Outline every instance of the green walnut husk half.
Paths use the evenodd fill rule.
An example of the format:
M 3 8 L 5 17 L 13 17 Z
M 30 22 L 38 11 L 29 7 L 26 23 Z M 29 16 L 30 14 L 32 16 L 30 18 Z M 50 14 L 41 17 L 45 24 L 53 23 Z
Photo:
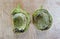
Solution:
M 39 9 L 35 11 L 32 16 L 33 23 L 37 28 L 38 29 L 42 31 L 45 30 L 47 30 L 51 27 L 52 23 L 52 17 L 49 13 L 48 10 L 44 9 Z
M 30 17 L 29 13 L 28 13 L 24 10 L 21 9 L 19 5 L 17 6 L 19 7 L 17 7 L 13 10 L 12 15 L 14 27 L 13 31 L 16 33 L 21 33 L 25 32 L 28 28 L 30 23 Z

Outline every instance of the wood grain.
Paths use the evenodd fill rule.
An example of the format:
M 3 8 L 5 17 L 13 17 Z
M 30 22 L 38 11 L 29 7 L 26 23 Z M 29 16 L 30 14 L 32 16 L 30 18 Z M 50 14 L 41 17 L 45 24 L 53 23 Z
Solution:
M 0 39 L 60 39 L 60 5 L 57 3 L 60 3 L 59 0 L 52 0 L 54 1 L 50 0 L 0 0 Z M 31 16 L 31 21 L 30 26 L 28 30 L 28 31 L 25 32 L 20 34 L 15 34 L 13 31 L 13 24 L 11 15 L 11 11 L 16 7 L 18 3 L 20 3 L 22 8 L 23 9 L 27 11 L 27 13 L 28 11 Z M 41 5 L 43 5 L 43 8 L 47 9 L 49 11 L 53 18 L 53 22 L 52 27 L 48 30 L 47 31 L 43 31 L 37 30 L 35 26 L 33 25 L 32 20 L 32 15 L 35 10 L 39 8 L 40 8 Z

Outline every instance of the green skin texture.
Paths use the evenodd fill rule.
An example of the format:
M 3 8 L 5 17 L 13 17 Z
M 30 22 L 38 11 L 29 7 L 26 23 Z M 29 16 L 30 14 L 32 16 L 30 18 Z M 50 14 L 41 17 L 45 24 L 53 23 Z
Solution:
M 24 10 L 22 10 L 19 6 L 12 11 L 12 15 L 14 27 L 13 31 L 16 33 L 22 33 L 26 31 L 26 29 L 27 31 L 30 23 L 30 17 L 29 13 L 28 13 Z
M 32 16 L 33 23 L 37 28 L 39 30 L 44 31 L 42 30 L 47 30 L 51 27 L 52 23 L 52 17 L 46 9 L 39 9 L 37 10 L 36 10 Z

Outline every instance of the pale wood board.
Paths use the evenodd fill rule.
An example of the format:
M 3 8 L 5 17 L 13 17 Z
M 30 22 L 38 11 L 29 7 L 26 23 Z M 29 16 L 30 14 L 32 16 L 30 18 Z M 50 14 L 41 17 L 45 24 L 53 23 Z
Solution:
M 0 0 L 0 39 L 60 39 L 60 0 Z M 12 21 L 11 12 L 18 4 L 19 3 L 20 3 L 22 7 L 22 9 L 23 9 L 30 13 L 31 17 L 31 21 L 30 26 L 28 30 L 28 31 L 25 32 L 21 34 L 16 35 L 18 34 L 14 34 L 13 29 L 13 25 Z M 48 30 L 47 31 L 43 31 L 37 30 L 37 28 L 33 25 L 32 20 L 32 16 L 33 12 L 41 6 L 42 4 L 43 6 L 43 7 L 49 11 L 53 18 L 53 22 L 52 27 Z

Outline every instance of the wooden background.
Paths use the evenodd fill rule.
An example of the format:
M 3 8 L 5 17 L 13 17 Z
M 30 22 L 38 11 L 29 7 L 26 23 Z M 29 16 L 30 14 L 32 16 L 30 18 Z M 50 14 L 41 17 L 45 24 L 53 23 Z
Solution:
M 60 0 L 0 0 L 0 39 L 60 39 Z M 31 17 L 32 17 L 33 12 L 37 9 L 40 8 L 41 5 L 43 5 L 43 8 L 47 9 L 49 11 L 53 18 L 53 22 L 52 26 L 49 30 L 45 31 L 41 31 L 36 29 L 36 28 L 32 23 L 32 22 L 31 20 L 30 26 L 28 30 L 28 31 L 25 32 L 20 34 L 14 34 L 12 30 L 14 29 L 12 28 L 13 26 L 11 14 L 12 9 L 13 9 L 18 5 L 16 4 L 20 3 L 22 8 L 23 9 L 30 13 Z M 32 19 L 33 18 L 31 18 L 31 19 Z

